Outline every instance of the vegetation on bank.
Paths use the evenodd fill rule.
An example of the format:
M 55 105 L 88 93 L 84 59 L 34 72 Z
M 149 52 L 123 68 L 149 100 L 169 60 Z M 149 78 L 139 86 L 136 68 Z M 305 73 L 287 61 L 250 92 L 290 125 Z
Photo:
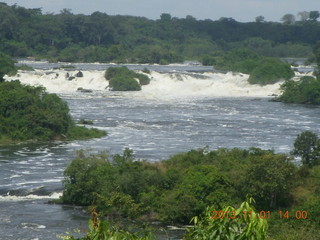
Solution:
M 297 103 L 302 104 L 319 105 L 320 103 L 320 80 L 310 76 L 305 76 L 296 81 L 292 80 L 286 81 L 285 83 L 281 85 L 282 94 L 281 95 L 277 100 L 278 100 L 285 103 Z
M 60 98 L 55 94 L 48 94 L 43 87 L 35 87 L 26 85 L 22 85 L 19 81 L 4 82 L 3 76 L 16 71 L 13 59 L 0 52 L 0 144 L 6 144 L 24 141 L 68 140 L 92 138 L 104 136 L 107 132 L 92 128 L 89 129 L 82 126 L 77 126 L 69 113 L 69 109 L 67 103 Z
M 192 150 L 188 152 L 177 154 L 164 161 L 152 163 L 135 159 L 132 154 L 132 150 L 126 149 L 122 155 L 111 155 L 107 153 L 93 154 L 83 151 L 79 151 L 76 157 L 65 171 L 64 190 L 63 195 L 60 200 L 62 203 L 89 206 L 93 203 L 102 218 L 107 215 L 109 219 L 121 216 L 144 222 L 151 220 L 159 220 L 165 223 L 188 224 L 193 216 L 204 216 L 199 219 L 194 217 L 195 226 L 190 234 L 186 235 L 186 239 L 196 239 L 191 236 L 199 236 L 225 229 L 220 224 L 230 224 L 234 222 L 229 219 L 216 215 L 217 221 L 211 221 L 207 216 L 214 211 L 224 211 L 226 206 L 234 206 L 228 210 L 233 211 L 248 195 L 253 197 L 256 201 L 255 208 L 260 217 L 264 214 L 269 226 L 268 235 L 269 239 L 282 239 L 285 233 L 288 239 L 295 239 L 303 233 L 308 232 L 308 236 L 316 236 L 320 233 L 317 227 L 319 223 L 318 216 L 318 210 L 320 206 L 320 199 L 317 193 L 320 185 L 320 153 L 319 140 L 313 133 L 305 132 L 297 137 L 294 146 L 293 154 L 302 158 L 302 166 L 292 164 L 292 156 L 283 154 L 277 154 L 270 150 L 265 150 L 254 148 L 246 149 L 220 149 L 212 151 L 205 149 Z M 258 231 L 258 224 L 261 228 L 261 223 L 253 223 L 252 228 Z
M 151 63 L 163 64 L 188 60 L 201 60 L 209 56 L 217 56 L 232 49 L 241 48 L 247 48 L 261 55 L 271 57 L 306 57 L 311 55 L 313 45 L 319 40 L 320 30 L 320 24 L 315 17 L 309 19 L 305 17 L 298 21 L 290 21 L 286 18 L 281 22 L 266 22 L 262 16 L 247 23 L 242 23 L 230 18 L 198 20 L 189 15 L 184 18 L 177 18 L 164 13 L 156 20 L 151 20 L 143 17 L 123 16 L 118 15 L 113 16 L 100 12 L 95 12 L 90 15 L 74 14 L 70 10 L 64 9 L 58 14 L 42 13 L 41 8 L 28 9 L 15 4 L 10 6 L 5 3 L 0 3 L 0 24 L 1 28 L 0 37 L 0 50 L 13 57 L 24 57 L 33 56 L 39 59 L 44 58 L 51 61 L 78 62 L 96 62 Z
M 11 143 L 23 141 L 37 141 L 60 140 L 68 140 L 89 138 L 100 137 L 106 135 L 106 132 L 93 128 L 89 129 L 81 126 L 76 125 L 69 113 L 69 109 L 66 102 L 64 101 L 55 94 L 48 94 L 43 87 L 34 87 L 26 85 L 22 85 L 19 81 L 13 81 L 11 82 L 4 82 L 0 83 L 0 143 Z
M 139 73 L 134 72 L 136 71 L 130 70 L 126 67 L 110 67 L 106 70 L 105 74 L 105 78 L 109 81 L 109 87 L 114 91 L 137 91 L 141 90 L 141 85 L 146 85 L 150 83 L 150 79 L 147 75 Z
M 212 62 L 215 68 L 220 70 L 241 72 L 243 73 L 250 74 L 248 81 L 252 84 L 258 84 L 263 85 L 272 84 L 277 82 L 281 80 L 287 80 L 293 77 L 294 73 L 290 65 L 278 59 L 274 58 L 265 57 L 257 54 L 247 49 L 242 48 L 240 49 L 235 49 L 218 57 L 212 58 Z
M 314 58 L 317 65 L 313 75 L 316 77 L 310 76 L 306 76 L 302 77 L 298 80 L 289 80 L 281 85 L 282 94 L 275 100 L 287 103 L 296 103 L 300 104 L 319 105 L 320 103 L 320 74 L 319 76 L 320 68 L 320 42 L 318 42 L 314 48 Z
M 232 239 L 236 240 L 247 239 L 255 239 L 264 240 L 267 236 L 267 227 L 268 225 L 266 219 L 261 218 L 259 213 L 257 213 L 253 205 L 254 202 L 253 197 L 244 201 L 238 209 L 228 206 L 222 210 L 217 215 L 213 215 L 216 211 L 212 208 L 208 207 L 200 218 L 197 216 L 192 219 L 194 226 L 186 230 L 189 232 L 184 236 L 183 240 L 196 240 L 219 239 Z M 108 240 L 112 239 L 127 240 L 150 240 L 158 238 L 149 231 L 137 231 L 133 233 L 126 230 L 123 230 L 111 225 L 108 221 L 99 219 L 96 211 L 92 208 L 92 216 L 89 222 L 88 230 L 84 237 L 76 238 L 70 234 L 66 235 L 59 235 L 58 238 L 66 240 Z M 229 217 L 220 217 L 223 215 Z M 231 217 L 232 221 L 228 218 Z

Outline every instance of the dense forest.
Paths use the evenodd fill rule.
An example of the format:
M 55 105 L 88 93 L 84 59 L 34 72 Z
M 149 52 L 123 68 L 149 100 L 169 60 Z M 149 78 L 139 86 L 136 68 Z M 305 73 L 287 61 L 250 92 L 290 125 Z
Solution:
M 288 16 L 284 16 L 281 22 L 266 22 L 263 17 L 257 17 L 255 22 L 242 23 L 230 18 L 222 18 L 218 20 L 198 20 L 191 16 L 184 18 L 176 18 L 167 13 L 162 14 L 158 20 L 151 20 L 142 17 L 122 16 L 113 16 L 100 12 L 95 12 L 90 15 L 74 14 L 70 10 L 64 9 L 58 14 L 42 13 L 41 8 L 29 9 L 15 5 L 10 6 L 5 3 L 0 3 L 0 51 L 14 57 L 24 57 L 33 56 L 39 58 L 45 58 L 51 61 L 116 62 L 163 63 L 180 62 L 184 60 L 202 60 L 209 56 L 216 56 L 231 49 L 244 47 L 264 56 L 279 57 L 306 57 L 310 55 L 313 47 L 319 39 L 320 31 L 320 24 L 317 20 L 317 11 L 313 11 L 306 17 L 301 17 L 301 21 L 294 21 Z

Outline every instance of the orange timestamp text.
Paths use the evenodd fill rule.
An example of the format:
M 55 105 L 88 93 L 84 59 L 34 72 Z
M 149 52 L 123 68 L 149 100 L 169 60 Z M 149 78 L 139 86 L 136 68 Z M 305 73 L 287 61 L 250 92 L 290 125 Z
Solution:
M 238 213 L 234 210 L 232 211 L 212 211 L 213 215 L 212 216 L 213 219 L 222 219 L 226 218 L 230 219 L 243 218 L 253 218 L 254 215 L 252 211 L 245 211 Z M 276 212 L 273 212 L 272 214 L 277 214 L 277 216 L 281 219 L 287 219 L 291 218 L 296 219 L 307 219 L 308 217 L 308 212 L 306 211 L 297 211 L 293 212 L 285 211 L 280 211 Z M 255 216 L 257 216 L 262 219 L 271 219 L 271 211 L 259 211 L 261 212 L 256 212 Z

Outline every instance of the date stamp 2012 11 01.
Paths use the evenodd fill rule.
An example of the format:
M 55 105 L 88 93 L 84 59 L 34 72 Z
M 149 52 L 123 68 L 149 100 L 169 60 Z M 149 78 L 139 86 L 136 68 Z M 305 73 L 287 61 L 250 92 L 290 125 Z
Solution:
M 212 211 L 213 215 L 212 218 L 215 219 L 222 219 L 226 218 L 230 219 L 243 218 L 252 218 L 254 215 L 252 211 L 245 211 L 238 213 L 234 210 L 232 211 Z M 300 210 L 293 212 L 285 211 L 281 211 L 275 212 L 280 219 L 287 219 L 291 218 L 296 219 L 307 219 L 308 217 L 308 212 L 306 211 L 301 211 Z M 256 213 L 259 218 L 264 219 L 270 219 L 271 217 L 271 211 L 261 211 Z

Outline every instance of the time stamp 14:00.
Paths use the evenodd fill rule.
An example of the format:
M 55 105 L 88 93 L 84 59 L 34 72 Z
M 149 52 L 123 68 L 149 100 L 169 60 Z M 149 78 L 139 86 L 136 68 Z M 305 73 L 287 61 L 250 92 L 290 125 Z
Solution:
M 212 218 L 215 219 L 222 219 L 226 218 L 231 219 L 242 218 L 252 218 L 256 216 L 262 219 L 271 219 L 271 211 L 261 211 L 254 214 L 252 211 L 245 211 L 238 213 L 234 210 L 235 211 L 212 211 L 213 215 Z M 272 214 L 273 214 L 277 213 L 280 219 L 287 219 L 291 218 L 296 219 L 307 219 L 308 215 L 307 211 L 297 211 L 293 212 L 285 211 L 279 211 L 277 212 L 273 212 Z

